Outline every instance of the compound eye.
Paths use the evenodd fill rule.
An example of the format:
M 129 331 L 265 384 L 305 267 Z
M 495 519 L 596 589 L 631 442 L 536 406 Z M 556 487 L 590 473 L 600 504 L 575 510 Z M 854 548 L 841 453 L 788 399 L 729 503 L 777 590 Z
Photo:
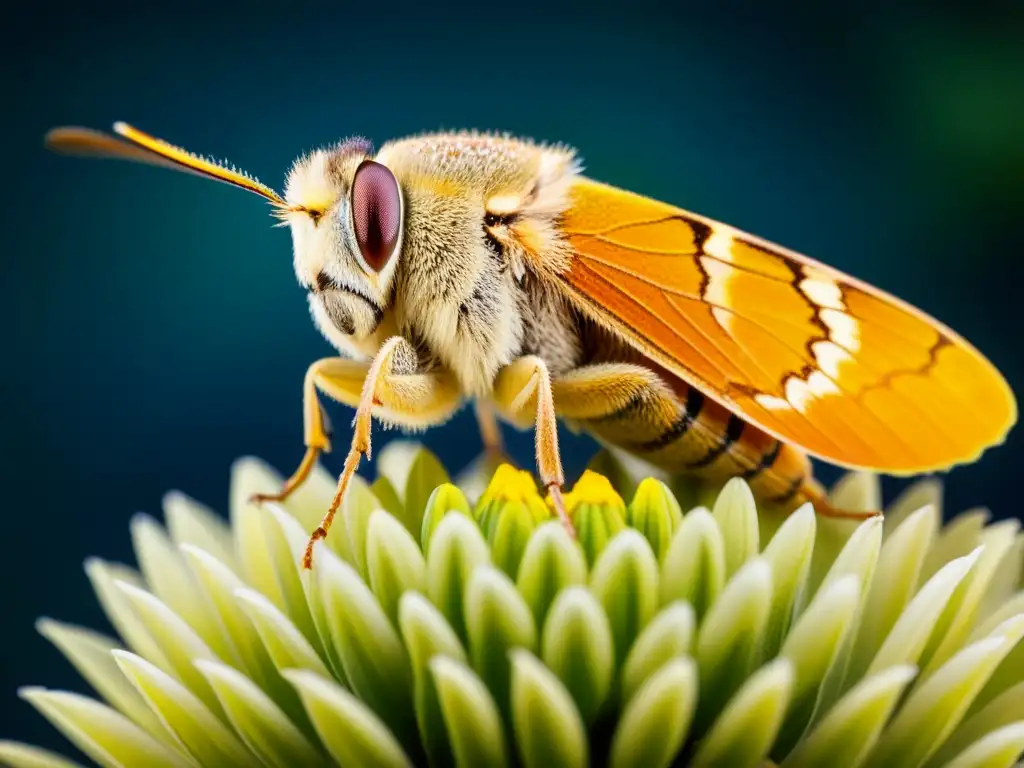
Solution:
M 380 272 L 394 254 L 398 243 L 401 226 L 401 199 L 397 179 L 387 167 L 371 160 L 364 160 L 356 170 L 351 191 L 351 207 L 355 238 L 366 265 L 375 272 Z

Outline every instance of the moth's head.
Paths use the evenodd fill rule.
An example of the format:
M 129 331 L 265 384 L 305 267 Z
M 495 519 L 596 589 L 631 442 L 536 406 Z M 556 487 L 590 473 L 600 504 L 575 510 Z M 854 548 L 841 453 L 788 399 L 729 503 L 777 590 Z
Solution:
M 394 173 L 385 165 L 372 159 L 372 146 L 363 139 L 350 139 L 331 147 L 315 151 L 298 159 L 288 174 L 284 197 L 285 205 L 277 212 L 290 228 L 293 237 L 295 271 L 298 281 L 309 290 L 312 309 L 319 322 L 325 319 L 345 336 L 366 337 L 375 330 L 390 302 L 392 284 L 402 245 L 404 209 L 403 195 Z
M 357 341 L 371 337 L 380 326 L 391 295 L 391 286 L 402 241 L 404 208 L 402 193 L 392 170 L 370 158 L 372 147 L 362 139 L 350 140 L 298 159 L 289 174 L 284 197 L 253 177 L 230 166 L 196 155 L 123 123 L 115 123 L 113 135 L 78 127 L 55 128 L 46 134 L 46 145 L 52 150 L 65 154 L 119 158 L 168 168 L 227 183 L 259 195 L 272 205 L 273 214 L 292 229 L 295 267 L 299 281 L 308 291 L 315 320 L 327 336 L 340 347 L 351 347 L 349 336 Z

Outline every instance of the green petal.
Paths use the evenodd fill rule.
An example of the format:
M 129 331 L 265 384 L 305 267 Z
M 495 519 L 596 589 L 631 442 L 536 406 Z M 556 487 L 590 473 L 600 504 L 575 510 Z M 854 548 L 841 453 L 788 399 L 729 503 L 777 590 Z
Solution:
M 555 600 L 543 629 L 541 644 L 541 654 L 545 664 L 560 679 L 572 696 L 583 720 L 587 725 L 591 724 L 610 692 L 614 665 L 614 650 L 611 630 L 605 612 L 592 594 L 584 587 L 571 587 L 562 591 Z
M 646 768 L 667 768 L 681 749 L 689 730 L 697 697 L 697 669 L 692 659 L 680 657 L 670 661 L 646 680 L 627 705 L 616 728 L 611 747 L 609 768 L 629 768 L 636 765 Z
M 636 638 L 657 612 L 659 596 L 659 579 L 658 564 L 647 540 L 635 530 L 627 529 L 616 535 L 604 550 L 595 564 L 590 579 L 590 589 L 604 609 L 610 623 L 615 648 L 616 668 L 620 666 Z
M 771 568 L 773 589 L 771 608 L 765 634 L 763 658 L 773 658 L 778 652 L 793 620 L 796 606 L 802 599 L 811 565 L 816 529 L 816 516 L 812 505 L 804 504 L 784 520 L 761 555 Z
M 427 501 L 420 534 L 420 542 L 425 556 L 429 551 L 430 540 L 438 524 L 443 517 L 450 512 L 458 512 L 472 519 L 472 510 L 464 493 L 456 486 L 450 483 L 443 483 L 434 489 Z
M 621 497 L 616 493 L 607 479 L 595 473 L 585 471 L 572 490 L 565 494 L 566 508 L 575 528 L 578 540 L 582 546 L 589 565 L 593 566 L 609 541 L 625 528 L 625 505 Z
M 235 665 L 244 670 L 266 690 L 274 694 L 281 693 L 291 696 L 296 707 L 298 702 L 291 690 L 279 676 L 256 629 L 238 603 L 234 593 L 245 586 L 233 572 L 209 554 L 189 545 L 184 545 L 183 550 L 193 570 L 211 596 L 232 644 L 232 654 L 230 658 Z
M 142 588 L 144 583 L 137 573 L 128 567 L 117 564 L 105 562 L 96 558 L 88 558 L 85 563 L 85 570 L 103 610 L 119 637 L 123 639 L 127 647 L 168 672 L 171 666 L 135 610 L 131 602 L 118 585 L 122 583 Z
M 1024 612 L 1024 589 L 1011 596 L 995 610 L 977 623 L 969 636 L 970 641 L 990 634 L 993 629 L 1006 620 Z
M 462 515 L 449 515 L 442 519 L 435 532 L 427 559 L 427 593 L 433 603 L 439 608 L 462 641 L 466 641 L 467 636 L 463 605 L 466 586 L 475 567 L 490 562 L 489 550 L 477 526 Z
M 817 591 L 822 592 L 834 582 L 847 575 L 856 575 L 862 585 L 871 582 L 880 553 L 882 540 L 882 517 L 876 516 L 863 521 L 857 527 L 828 570 Z
M 721 596 L 712 606 L 700 628 L 697 641 L 696 656 L 700 672 L 700 699 L 695 727 L 700 734 L 730 697 L 739 689 L 757 663 L 771 602 L 772 586 L 770 567 L 762 558 L 755 558 L 743 566 L 726 586 Z
M 733 768 L 754 768 L 759 765 L 773 743 L 782 723 L 794 681 L 794 673 L 789 660 L 779 659 L 761 668 L 743 685 L 716 720 L 708 735 L 702 742 L 691 764 L 695 768 L 703 766 L 729 766 Z
M 279 608 L 285 609 L 282 593 L 275 575 L 275 570 L 266 544 L 259 506 L 249 501 L 252 496 L 261 493 L 272 494 L 279 491 L 283 480 L 279 474 L 259 459 L 247 457 L 236 461 L 231 469 L 229 508 L 231 528 L 234 534 L 234 548 L 241 565 L 240 575 L 248 584 L 264 594 Z
M 520 564 L 529 540 L 537 524 L 534 516 L 526 504 L 516 501 L 510 501 L 503 504 L 499 513 L 495 516 L 493 528 L 489 539 L 491 543 L 491 556 L 493 563 L 513 579 L 517 577 Z
M 404 519 L 405 515 L 405 507 L 401 499 L 401 495 L 394 487 L 386 476 L 379 475 L 370 486 L 370 490 L 377 499 L 379 503 L 379 508 L 383 509 L 399 519 Z
M 587 580 L 587 564 L 582 550 L 578 543 L 570 538 L 563 525 L 555 520 L 539 525 L 528 542 L 521 562 L 517 579 L 517 588 L 528 604 L 538 627 L 543 625 L 551 604 L 558 592 L 566 587 L 585 584 Z
M 1009 768 L 1014 765 L 1024 751 L 1024 719 L 1003 727 L 990 733 L 948 763 L 946 768 Z
M 424 511 L 431 495 L 438 486 L 451 481 L 444 467 L 434 454 L 419 444 L 400 440 L 390 442 L 380 453 L 377 461 L 378 471 L 391 482 L 393 488 L 398 491 L 406 514 L 400 521 L 412 535 L 419 535 L 422 529 Z
M 850 668 L 851 675 L 858 676 L 864 672 L 916 592 L 925 558 L 941 522 L 935 506 L 926 506 L 906 516 L 902 524 L 895 528 L 884 542 L 866 603 Z
M 512 675 L 511 690 L 511 711 L 517 746 L 523 765 L 530 768 L 552 765 L 563 766 L 587 766 L 587 746 L 585 729 L 571 695 L 550 670 L 528 651 L 520 649 L 511 652 Z
M 346 561 L 355 566 L 362 580 L 368 579 L 366 556 L 366 548 L 369 520 L 374 511 L 382 507 L 366 483 L 356 474 L 351 479 L 350 485 L 338 514 L 344 524 L 343 529 L 328 537 L 328 542 L 344 537 L 351 559 Z
M 423 596 L 413 591 L 402 596 L 399 608 L 399 625 L 415 671 L 426 674 L 428 670 L 427 665 L 433 656 L 440 654 L 461 662 L 466 662 L 466 654 L 458 638 L 437 608 Z
M 301 567 L 302 560 L 309 537 L 308 533 L 294 517 L 278 504 L 267 503 L 261 506 L 259 513 L 268 558 L 271 562 L 281 597 L 280 607 L 285 614 L 314 646 L 319 651 L 323 651 L 323 644 L 307 597 L 308 572 Z M 340 531 L 339 538 L 343 538 L 344 531 Z
M 217 656 L 237 661 L 237 655 L 225 633 L 208 595 L 204 593 L 181 553 L 159 524 L 147 515 L 137 514 L 132 518 L 130 526 L 133 544 L 143 577 L 150 591 L 187 624 Z
M 160 649 L 163 658 L 169 661 L 171 675 L 181 682 L 218 716 L 223 716 L 217 698 L 203 677 L 195 668 L 193 663 L 195 659 L 219 660 L 192 629 L 157 598 L 144 590 L 119 582 L 119 586 L 134 608 Z
M 317 575 L 320 560 L 328 559 L 341 560 L 334 552 L 317 543 L 314 547 L 314 568 L 306 573 L 303 580 L 312 621 L 316 630 L 315 640 L 310 640 L 311 645 L 319 652 L 322 648 L 321 657 L 330 669 L 333 677 L 344 685 L 348 685 L 347 675 L 339 652 L 340 646 L 333 638 L 332 619 L 326 605 L 323 582 Z M 352 568 L 356 568 L 349 560 L 342 560 Z
M 641 484 L 644 480 L 640 478 L 640 474 L 646 475 L 651 469 L 647 466 L 642 466 L 641 473 L 633 472 L 626 462 L 630 457 L 614 454 L 605 447 L 597 451 L 588 463 L 586 469 L 607 478 L 617 493 L 624 498 L 634 496 L 639 487 L 638 478 Z
M 583 547 L 588 564 L 593 565 L 608 543 L 616 534 L 625 529 L 625 523 L 621 516 L 621 512 L 615 509 L 587 504 L 582 504 L 577 507 L 573 516 L 573 523 L 576 529 L 578 540 Z
M 401 639 L 373 594 L 352 567 L 324 549 L 319 550 L 313 571 L 318 580 L 334 643 L 352 691 L 383 719 L 403 744 L 416 732 L 412 712 L 410 666 Z
M 1024 681 L 1024 642 L 1018 642 L 1008 653 L 977 697 L 972 706 L 980 708 L 1002 694 L 1016 683 Z M 1024 619 L 1024 614 L 1019 614 L 1004 623 L 990 634 L 997 635 L 1004 631 L 1006 627 Z
M 530 610 L 509 579 L 503 572 L 492 566 L 478 566 L 473 573 L 466 591 L 465 612 L 471 660 L 474 668 L 484 681 L 503 711 L 509 703 L 510 668 L 509 651 L 518 647 L 533 650 L 537 643 L 537 633 Z
M 44 618 L 39 620 L 36 625 L 38 631 L 58 648 L 101 697 L 157 739 L 168 743 L 172 742 L 163 726 L 135 689 L 124 677 L 111 654 L 112 650 L 121 648 L 116 641 L 86 629 Z
M 235 731 L 254 754 L 269 767 L 288 768 L 296 764 L 314 766 L 326 764 L 323 755 L 303 735 L 282 710 L 257 686 L 248 678 L 236 670 L 221 664 L 198 660 L 197 666 L 215 691 Z
M 451 763 L 451 752 L 437 691 L 429 665 L 430 660 L 437 656 L 444 656 L 465 663 L 466 654 L 459 640 L 440 612 L 424 597 L 414 592 L 407 592 L 401 599 L 399 606 L 399 627 L 411 660 L 414 678 L 414 692 L 415 710 L 420 736 L 432 765 L 446 765 Z
M 976 562 L 979 552 L 951 561 L 927 581 L 906 607 L 869 665 L 868 675 L 899 664 L 916 664 L 934 627 L 935 623 L 954 592 Z
M 992 514 L 985 509 L 975 509 L 955 514 L 939 532 L 927 556 L 922 578 L 927 578 L 948 561 L 964 556 L 976 549 L 982 543 L 981 534 Z
M 976 618 L 988 617 L 1014 598 L 1016 593 L 1024 584 L 1024 532 L 1018 532 L 1014 538 L 1014 542 L 1000 561 L 985 593 L 982 602 Z
M 722 591 L 725 581 L 725 560 L 724 545 L 719 527 L 707 509 L 698 507 L 687 514 L 676 532 L 662 561 L 660 577 L 660 597 L 662 605 L 678 600 L 688 602 L 694 609 L 699 623 Z
M 442 656 L 436 656 L 431 660 L 430 665 L 441 704 L 441 708 L 457 766 L 461 768 L 473 768 L 480 766 L 499 768 L 508 764 L 505 740 L 501 719 L 494 701 L 483 682 L 465 665 Z
M 883 527 L 883 517 L 875 516 L 860 523 L 850 537 L 826 575 L 817 591 L 819 595 L 826 591 L 839 580 L 848 575 L 856 576 L 860 585 L 871 584 L 881 550 Z M 847 673 L 851 656 L 868 590 L 862 590 L 857 610 L 846 633 L 835 658 L 822 681 L 812 721 L 816 720 L 836 701 L 852 682 Z
M 914 666 L 900 665 L 863 679 L 837 702 L 810 733 L 781 764 L 781 768 L 813 768 L 824 765 L 834 768 L 856 768 L 863 763 L 888 721 L 902 694 L 916 673 Z
M 510 463 L 511 459 L 502 454 L 483 451 L 459 472 L 454 482 L 466 496 L 471 506 L 476 505 L 484 494 L 496 471 L 501 465 Z
M 158 715 L 167 728 L 200 765 L 206 766 L 247 764 L 253 760 L 253 756 L 226 725 L 190 691 L 177 681 L 142 658 L 125 651 L 113 651 L 115 658 L 124 673 Z
M 154 738 L 116 711 L 90 698 L 64 691 L 51 691 L 37 687 L 19 688 L 18 695 L 30 703 L 79 749 L 105 768 L 130 768 L 134 766 L 145 766 L 155 768 L 189 768 L 193 764 L 183 754 L 172 750 Z
M 693 610 L 688 603 L 677 601 L 666 606 L 653 618 L 636 639 L 625 660 L 622 671 L 621 698 L 624 704 L 629 702 L 647 679 L 671 659 L 690 654 L 696 622 Z
M 726 483 L 715 502 L 712 513 L 721 530 L 725 548 L 726 579 L 730 578 L 743 564 L 759 552 L 759 533 L 757 511 L 753 496 L 747 483 L 742 478 L 732 478 Z
M 839 509 L 863 512 L 870 512 L 882 510 L 882 501 L 881 486 L 877 475 L 868 471 L 853 471 L 845 474 L 831 489 L 829 495 L 829 501 Z
M 860 600 L 860 588 L 858 576 L 848 575 L 826 586 L 797 621 L 782 647 L 781 655 L 791 662 L 794 675 L 791 704 L 779 737 L 777 747 L 783 755 L 798 742 L 814 714 L 821 687 L 834 663 L 838 659 L 849 630 L 853 624 Z
M 682 521 L 683 515 L 680 505 L 666 484 L 652 477 L 641 481 L 626 512 L 626 521 L 627 525 L 641 532 L 647 539 L 659 561 L 666 552 L 676 530 Z
M 289 669 L 307 669 L 329 678 L 330 673 L 324 662 L 310 643 L 288 618 L 262 594 L 250 589 L 239 589 L 234 593 L 239 606 L 244 610 L 256 629 L 271 659 L 278 670 Z
M 1005 520 L 987 527 L 980 536 L 983 548 L 975 565 L 959 585 L 936 623 L 936 630 L 922 654 L 922 677 L 927 677 L 959 649 L 968 636 L 980 609 L 982 599 L 1002 559 L 1012 548 L 1019 523 L 1015 520 Z
M 941 478 L 933 477 L 927 477 L 916 481 L 906 488 L 900 494 L 885 510 L 884 529 L 886 539 L 894 531 L 903 524 L 904 520 L 924 507 L 929 506 L 933 507 L 937 518 L 941 521 L 943 517 L 943 491 Z
M 862 523 L 853 520 L 819 517 L 818 521 L 814 554 L 809 579 L 809 589 L 805 596 L 809 598 L 818 588 L 827 572 L 849 541 L 861 528 Z M 881 509 L 881 492 L 878 477 L 871 472 L 850 472 L 843 476 L 831 489 L 828 499 L 834 508 L 852 511 L 877 511 Z M 876 518 L 875 523 L 881 524 L 881 520 Z
M 304 482 L 283 502 L 277 506 L 288 517 L 296 521 L 303 534 L 303 548 L 309 533 L 319 525 L 324 514 L 333 500 L 337 487 L 337 475 L 329 471 L 317 462 Z M 327 546 L 336 554 L 351 563 L 354 559 L 345 536 L 335 535 L 327 538 Z M 349 495 L 367 493 L 369 487 L 361 477 L 355 477 L 349 491 Z
M 189 544 L 208 552 L 238 574 L 240 571 L 240 565 L 235 554 L 231 531 L 223 519 L 215 512 L 179 491 L 170 491 L 163 497 L 162 507 L 168 531 L 173 541 L 178 545 Z
M 399 521 L 383 510 L 377 510 L 371 514 L 368 528 L 367 547 L 367 566 L 371 587 L 373 591 L 391 622 L 397 624 L 398 603 L 401 596 L 407 590 L 424 591 L 426 582 L 426 563 L 414 538 Z
M 31 745 L 10 741 L 0 741 L 0 765 L 5 765 L 11 768 L 81 768 L 81 766 L 57 754 Z
M 1006 690 L 978 709 L 976 699 L 966 718 L 958 727 L 929 762 L 929 766 L 941 766 L 947 764 L 950 759 L 984 737 L 991 731 L 1024 719 L 1024 679 Z
M 285 670 L 284 675 L 295 687 L 324 745 L 338 764 L 363 768 L 411 768 L 412 764 L 385 724 L 357 698 L 334 682 L 307 670 Z
M 872 762 L 879 764 L 895 764 L 911 768 L 923 764 L 932 753 L 938 749 L 958 724 L 974 698 L 1001 661 L 1024 633 L 1024 617 L 1006 623 L 992 636 L 976 642 L 957 653 L 930 677 L 916 686 L 879 743 L 872 757 Z

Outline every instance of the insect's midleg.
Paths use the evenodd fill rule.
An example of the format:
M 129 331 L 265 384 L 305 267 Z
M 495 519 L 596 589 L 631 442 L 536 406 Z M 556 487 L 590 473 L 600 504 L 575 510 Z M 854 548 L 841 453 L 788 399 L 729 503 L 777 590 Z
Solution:
M 642 459 L 673 473 L 691 474 L 713 480 L 723 480 L 736 476 L 744 477 L 759 501 L 791 510 L 807 500 L 820 498 L 811 474 L 810 462 L 802 452 L 768 435 L 703 395 L 698 389 L 677 382 L 671 392 L 651 388 L 637 391 L 629 401 L 603 415 L 579 423 L 597 438 L 626 450 Z

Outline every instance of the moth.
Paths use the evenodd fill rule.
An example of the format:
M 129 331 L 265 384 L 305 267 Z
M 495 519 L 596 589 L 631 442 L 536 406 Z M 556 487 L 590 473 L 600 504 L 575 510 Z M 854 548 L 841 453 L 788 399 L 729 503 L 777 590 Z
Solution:
M 535 432 L 537 471 L 563 524 L 572 532 L 561 494 L 564 478 L 558 445 L 557 419 L 667 471 L 711 478 L 744 477 L 760 502 L 787 510 L 811 501 L 820 515 L 859 516 L 831 506 L 812 475 L 810 456 L 844 467 L 901 475 L 948 469 L 1003 441 L 1016 419 L 1016 401 L 1006 381 L 983 355 L 950 329 L 899 299 L 823 264 L 717 221 L 586 177 L 573 149 L 481 133 L 435 133 L 392 141 L 376 149 L 358 137 L 303 155 L 290 167 L 283 196 L 243 172 L 185 151 L 121 122 L 108 134 L 75 127 L 53 129 L 45 141 L 56 152 L 137 160 L 225 182 L 262 196 L 292 235 L 296 278 L 306 290 L 313 321 L 338 354 L 311 363 L 304 378 L 304 457 L 277 494 L 259 498 L 283 500 L 305 480 L 333 439 L 318 394 L 355 408 L 353 437 L 333 502 L 308 542 L 303 565 L 311 568 L 314 543 L 326 536 L 362 456 L 371 456 L 371 419 L 413 430 L 443 423 L 468 401 L 475 402 L 487 448 L 500 447 L 496 418 Z

